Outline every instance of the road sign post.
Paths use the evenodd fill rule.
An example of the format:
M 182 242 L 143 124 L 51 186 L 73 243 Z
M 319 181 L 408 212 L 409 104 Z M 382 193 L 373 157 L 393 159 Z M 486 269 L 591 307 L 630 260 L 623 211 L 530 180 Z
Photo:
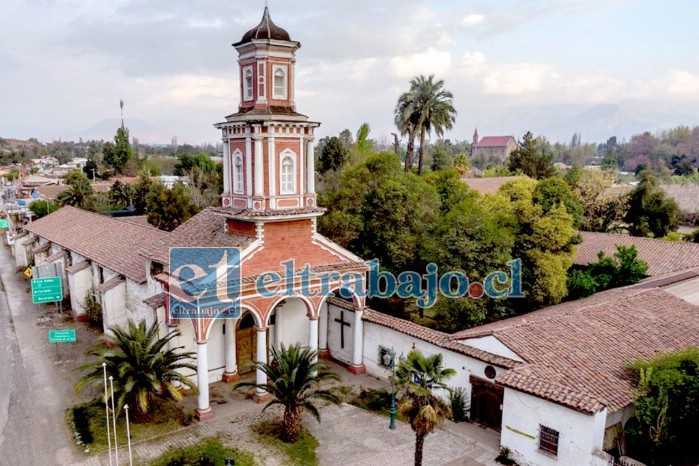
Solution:
M 43 278 L 36 278 L 31 280 L 32 300 L 34 304 L 40 304 L 56 302 L 61 302 L 63 298 L 63 290 L 61 277 L 47 277 Z

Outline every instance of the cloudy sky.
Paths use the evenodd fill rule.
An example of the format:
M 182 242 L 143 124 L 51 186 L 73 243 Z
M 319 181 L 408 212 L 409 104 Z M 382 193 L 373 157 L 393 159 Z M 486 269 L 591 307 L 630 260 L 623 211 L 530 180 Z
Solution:
M 476 125 L 481 135 L 510 134 L 520 137 L 527 129 L 555 140 L 567 140 L 578 130 L 585 141 L 627 136 L 641 130 L 655 131 L 678 124 L 699 125 L 699 54 L 697 25 L 699 3 L 694 0 L 350 0 L 269 0 L 273 19 L 302 44 L 297 63 L 297 110 L 322 123 L 321 135 L 334 135 L 346 127 L 354 131 L 366 120 L 372 127 L 372 137 L 381 138 L 393 131 L 392 116 L 397 96 L 407 88 L 409 79 L 418 74 L 436 74 L 453 93 L 458 115 L 456 127 L 447 137 L 469 140 Z M 230 45 L 260 21 L 264 0 L 2 0 L 0 19 L 0 137 L 37 138 L 43 140 L 110 137 L 116 129 L 120 98 L 125 100 L 127 125 L 141 141 L 167 142 L 176 134 L 180 143 L 216 142 L 218 135 L 212 124 L 238 109 L 236 52 Z

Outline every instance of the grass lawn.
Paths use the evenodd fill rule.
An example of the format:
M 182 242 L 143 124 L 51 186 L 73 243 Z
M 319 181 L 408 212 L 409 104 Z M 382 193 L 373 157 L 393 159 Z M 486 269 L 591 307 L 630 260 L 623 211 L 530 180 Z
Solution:
M 309 432 L 305 429 L 302 430 L 301 439 L 297 442 L 292 444 L 283 442 L 279 437 L 281 429 L 281 422 L 263 422 L 251 427 L 254 433 L 258 434 L 258 442 L 274 447 L 287 457 L 290 465 L 297 466 L 318 466 L 319 462 L 316 451 L 319 444 L 316 438 Z
M 226 459 L 230 458 L 234 460 L 235 466 L 255 466 L 254 456 L 248 452 L 234 448 L 225 447 L 218 437 L 204 438 L 197 443 L 188 447 L 169 452 L 157 460 L 149 463 L 149 466 L 185 466 L 189 465 L 206 466 L 215 466 L 224 465 Z
M 67 411 L 67 418 L 70 428 L 75 432 L 79 432 L 82 440 L 91 452 L 105 451 L 108 447 L 105 407 L 101 399 L 99 399 L 88 403 L 77 405 Z M 154 413 L 150 423 L 135 424 L 130 416 L 130 430 L 132 443 L 148 439 L 182 428 L 184 416 L 181 406 L 171 401 L 158 399 L 154 407 Z M 127 444 L 125 416 L 122 411 L 117 419 L 117 437 L 119 445 Z M 114 440 L 113 422 L 110 416 L 110 430 L 112 445 Z M 89 433 L 85 431 L 89 428 Z

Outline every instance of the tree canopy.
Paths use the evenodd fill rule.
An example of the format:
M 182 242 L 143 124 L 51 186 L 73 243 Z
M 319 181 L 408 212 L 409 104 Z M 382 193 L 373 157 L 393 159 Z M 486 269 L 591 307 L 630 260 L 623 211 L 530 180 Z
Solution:
M 665 237 L 668 233 L 677 229 L 679 218 L 679 210 L 676 200 L 667 197 L 663 191 L 658 188 L 656 179 L 650 170 L 644 170 L 639 175 L 639 183 L 628 196 L 628 208 L 624 219 L 628 224 L 629 232 L 635 236 L 653 236 L 657 238 Z
M 555 169 L 553 165 L 554 156 L 549 147 L 544 141 L 535 139 L 531 132 L 527 132 L 519 146 L 510 155 L 508 165 L 509 170 L 514 173 L 520 172 L 525 175 L 538 180 L 550 177 L 555 174 Z

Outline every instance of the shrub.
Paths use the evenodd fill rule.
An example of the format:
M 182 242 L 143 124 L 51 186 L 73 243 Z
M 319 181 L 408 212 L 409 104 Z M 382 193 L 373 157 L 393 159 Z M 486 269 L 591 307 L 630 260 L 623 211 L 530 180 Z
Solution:
M 462 422 L 468 420 L 467 411 L 467 397 L 466 390 L 462 387 L 458 387 L 450 391 L 450 399 L 452 414 L 452 421 L 457 422 L 455 423 Z
M 72 407 L 72 419 L 76 434 L 79 438 L 81 442 L 87 445 L 93 443 L 93 436 L 90 428 L 88 411 L 85 406 L 80 405 Z
M 86 294 L 85 301 L 83 305 L 89 319 L 90 324 L 96 327 L 103 328 L 102 307 L 95 295 L 94 289 L 89 289 Z

